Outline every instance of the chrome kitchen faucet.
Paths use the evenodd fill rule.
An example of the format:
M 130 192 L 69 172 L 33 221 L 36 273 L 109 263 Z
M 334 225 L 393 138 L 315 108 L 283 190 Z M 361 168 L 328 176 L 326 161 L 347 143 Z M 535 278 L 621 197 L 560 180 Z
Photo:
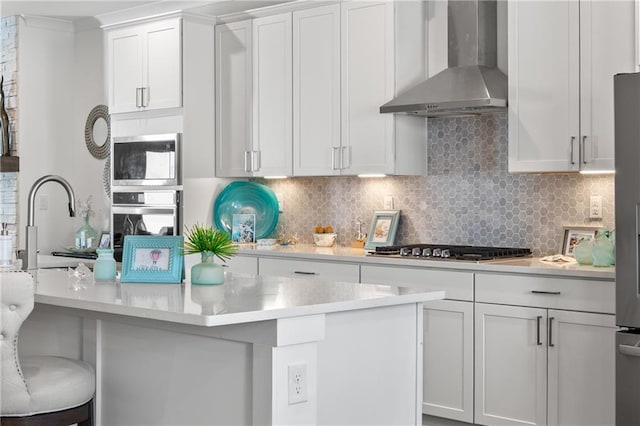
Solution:
M 75 211 L 74 207 L 76 203 L 74 191 L 68 182 L 63 178 L 57 175 L 45 175 L 34 182 L 30 190 L 28 198 L 28 223 L 26 229 L 26 237 L 25 250 L 22 259 L 22 269 L 26 270 L 31 269 L 37 269 L 37 228 L 35 225 L 35 197 L 38 190 L 45 183 L 50 182 L 57 182 L 64 188 L 67 193 L 69 200 L 68 208 L 70 217 L 75 217 Z

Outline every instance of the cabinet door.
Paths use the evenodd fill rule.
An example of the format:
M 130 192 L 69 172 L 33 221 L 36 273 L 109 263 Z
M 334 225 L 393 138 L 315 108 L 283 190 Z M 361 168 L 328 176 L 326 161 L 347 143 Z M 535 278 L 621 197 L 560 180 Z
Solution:
M 473 302 L 444 301 L 425 302 L 424 311 L 423 390 L 423 413 L 465 422 L 473 423 Z
M 508 109 L 509 123 L 509 172 L 546 172 L 577 171 L 579 167 L 580 124 L 579 119 L 579 87 L 580 83 L 579 54 L 579 2 L 570 0 L 546 1 L 510 1 L 508 7 L 508 59 L 509 89 Z
M 143 69 L 144 105 L 146 109 L 153 109 L 177 107 L 182 106 L 182 91 L 181 83 L 182 79 L 181 28 L 181 20 L 177 18 L 146 24 L 143 28 L 143 58 L 142 65 Z
M 323 176 L 340 174 L 338 160 L 340 146 L 340 4 L 293 12 L 293 158 L 294 176 Z
M 516 424 L 539 425 L 546 424 L 547 379 L 546 310 L 542 309 L 476 303 L 475 308 L 475 423 L 487 425 L 512 425 Z
M 613 75 L 617 73 L 635 72 L 635 36 L 634 1 L 622 0 L 613 2 L 582 0 L 580 4 L 581 104 L 581 141 L 582 149 L 580 170 L 614 170 L 614 136 Z
M 292 276 L 298 278 L 316 278 L 325 280 L 340 281 L 355 283 L 359 283 L 359 265 L 342 263 L 302 260 L 263 258 L 259 258 L 259 274 L 265 276 Z
M 107 63 L 107 76 L 109 88 L 109 108 L 111 113 L 116 113 L 137 111 L 140 102 L 139 95 L 139 90 L 142 86 L 142 44 L 143 40 L 139 26 L 110 31 L 107 34 L 107 50 L 108 54 Z
M 340 4 L 342 8 L 341 23 L 341 66 L 342 74 L 341 113 L 343 174 L 354 175 L 364 173 L 392 173 L 394 162 L 393 138 L 394 134 L 394 114 L 379 114 L 379 107 L 394 97 L 394 27 L 394 2 L 373 3 L 356 1 Z
M 252 71 L 251 42 L 252 25 L 251 20 L 216 26 L 215 35 L 215 78 L 216 149 L 216 177 L 240 177 L 250 175 L 246 168 L 246 152 L 250 150 L 252 105 L 251 101 Z
M 253 256 L 247 256 L 237 255 L 227 260 L 222 266 L 226 268 L 225 270 L 233 273 L 258 275 L 258 258 Z
M 291 13 L 286 13 L 257 19 L 253 21 L 253 112 L 253 176 L 291 176 L 293 172 L 292 161 L 292 34 Z
M 548 419 L 549 425 L 615 425 L 615 319 L 614 315 L 594 314 L 565 311 L 549 310 L 549 323 L 548 358 L 549 366 L 548 379 L 549 407 Z

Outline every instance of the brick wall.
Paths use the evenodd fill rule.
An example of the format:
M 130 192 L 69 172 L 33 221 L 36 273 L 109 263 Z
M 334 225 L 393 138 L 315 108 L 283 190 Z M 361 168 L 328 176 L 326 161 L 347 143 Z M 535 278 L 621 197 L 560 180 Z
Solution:
M 17 33 L 18 29 L 17 22 L 18 16 L 0 18 L 0 71 L 4 77 L 5 108 L 6 108 L 10 119 L 13 145 L 12 150 L 12 155 L 18 155 L 17 126 L 18 122 L 17 117 L 18 108 L 17 95 Z M 18 225 L 18 217 L 17 213 L 18 203 L 17 191 L 18 187 L 18 173 L 0 173 L 0 222 L 9 223 L 9 231 L 13 238 L 13 247 L 16 248 L 16 233 Z

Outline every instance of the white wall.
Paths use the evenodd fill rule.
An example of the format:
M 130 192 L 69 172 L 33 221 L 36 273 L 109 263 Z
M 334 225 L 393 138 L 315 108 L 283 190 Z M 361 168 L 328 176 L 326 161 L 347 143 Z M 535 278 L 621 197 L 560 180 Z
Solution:
M 93 106 L 104 102 L 102 48 L 102 35 L 99 29 L 83 31 L 76 34 L 71 22 L 31 17 L 19 18 L 18 45 L 18 91 L 19 131 L 21 167 L 19 178 L 19 222 L 20 248 L 24 248 L 24 227 L 27 223 L 27 202 L 29 191 L 34 181 L 45 174 L 57 174 L 67 179 L 75 190 L 76 196 L 84 200 L 92 193 L 98 210 L 104 210 L 105 203 L 102 187 L 102 173 L 103 161 L 95 160 L 86 149 L 84 142 L 84 125 L 87 115 Z M 47 183 L 40 189 L 36 202 L 35 223 L 38 227 L 38 237 L 40 252 L 45 253 L 73 245 L 75 231 L 80 225 L 80 219 L 68 217 L 67 197 L 62 187 L 54 183 Z M 99 231 L 105 225 L 95 217 L 92 222 Z M 48 198 L 48 207 L 41 203 L 43 195 Z

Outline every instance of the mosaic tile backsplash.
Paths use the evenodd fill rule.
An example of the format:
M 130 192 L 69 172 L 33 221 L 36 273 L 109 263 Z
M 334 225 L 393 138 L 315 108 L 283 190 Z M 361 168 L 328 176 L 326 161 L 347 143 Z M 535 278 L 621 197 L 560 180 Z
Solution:
M 428 133 L 428 175 L 421 177 L 400 177 L 368 178 L 348 177 L 296 178 L 281 180 L 258 180 L 270 187 L 282 197 L 283 203 L 279 226 L 283 227 L 287 236 L 297 234 L 299 243 L 312 243 L 313 228 L 317 225 L 332 225 L 338 234 L 338 245 L 349 245 L 355 235 L 358 217 L 365 222 L 363 232 L 368 232 L 374 210 L 383 210 L 383 196 L 393 195 L 395 209 L 402 210 L 397 237 L 397 244 L 427 243 L 531 247 L 536 256 L 559 253 L 562 246 L 563 226 L 594 226 L 612 228 L 614 223 L 614 175 L 546 174 L 508 174 L 508 132 L 507 113 L 476 117 L 430 119 Z M 601 195 L 603 199 L 603 220 L 588 219 L 588 203 L 590 195 Z

